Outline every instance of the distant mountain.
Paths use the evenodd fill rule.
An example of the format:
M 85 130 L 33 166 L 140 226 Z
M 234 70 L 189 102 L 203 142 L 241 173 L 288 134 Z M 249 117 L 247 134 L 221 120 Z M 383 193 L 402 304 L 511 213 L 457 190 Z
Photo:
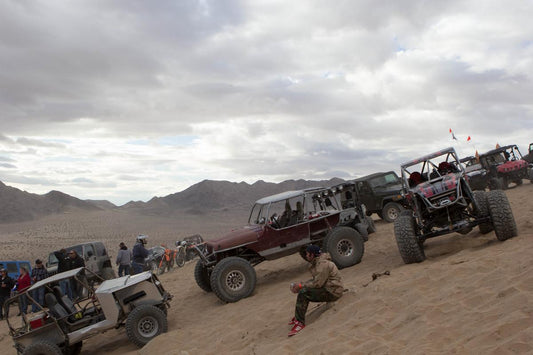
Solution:
M 18 222 L 31 220 L 51 214 L 62 213 L 73 208 L 90 211 L 95 210 L 101 209 L 93 204 L 76 198 L 58 191 L 51 191 L 44 195 L 40 195 L 26 192 L 13 187 L 7 186 L 0 181 L 0 223 Z
M 0 182 L 0 223 L 5 223 L 26 221 L 57 213 L 63 213 L 73 208 L 88 211 L 115 209 L 130 211 L 146 215 L 169 215 L 177 212 L 195 215 L 202 215 L 214 210 L 248 210 L 255 201 L 263 197 L 291 190 L 298 190 L 311 187 L 330 186 L 343 182 L 342 179 L 334 178 L 329 180 L 314 181 L 310 180 L 287 180 L 280 183 L 271 183 L 260 180 L 252 184 L 224 181 L 204 180 L 182 191 L 162 197 L 154 197 L 147 202 L 137 201 L 131 201 L 119 207 L 106 200 L 82 200 L 58 191 L 52 191 L 44 195 L 30 193 L 8 186 Z
M 201 214 L 211 210 L 229 208 L 249 208 L 257 200 L 263 197 L 291 190 L 298 190 L 311 187 L 330 186 L 343 182 L 344 180 L 336 178 L 328 180 L 315 181 L 305 180 L 287 180 L 280 183 L 269 183 L 261 180 L 251 184 L 243 182 L 238 183 L 234 182 L 224 181 L 205 180 L 191 186 L 183 191 L 162 197 L 155 197 L 147 202 L 132 201 L 119 208 L 123 209 L 136 210 L 145 214 L 167 214 L 177 210 L 181 210 L 193 214 Z
M 95 206 L 105 210 L 109 209 L 113 209 L 117 207 L 117 206 L 109 201 L 105 200 L 93 200 L 87 199 L 83 201 L 93 204 Z

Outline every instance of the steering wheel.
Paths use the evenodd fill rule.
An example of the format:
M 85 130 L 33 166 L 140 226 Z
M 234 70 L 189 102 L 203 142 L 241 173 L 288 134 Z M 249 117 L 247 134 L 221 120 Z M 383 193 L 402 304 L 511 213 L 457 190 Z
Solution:
M 270 218 L 271 224 L 274 228 L 278 229 L 282 227 L 281 226 L 279 222 L 279 217 L 276 212 Z

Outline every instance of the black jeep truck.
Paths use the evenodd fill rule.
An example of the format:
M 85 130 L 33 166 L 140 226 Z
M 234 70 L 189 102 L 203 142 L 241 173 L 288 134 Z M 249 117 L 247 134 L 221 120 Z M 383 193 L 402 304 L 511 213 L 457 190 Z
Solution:
M 406 205 L 406 202 L 401 194 L 402 185 L 400 180 L 394 171 L 376 173 L 359 178 L 354 180 L 358 191 L 360 200 L 366 208 L 366 215 L 371 216 L 374 212 L 381 218 L 390 223 L 394 222 Z
M 403 192 L 406 196 L 410 207 L 395 221 L 394 232 L 401 257 L 406 264 L 418 262 L 422 262 L 426 257 L 424 252 L 423 243 L 428 239 L 455 232 L 462 234 L 468 234 L 475 226 L 479 226 L 480 233 L 485 234 L 494 230 L 498 240 L 503 241 L 518 235 L 517 228 L 508 199 L 502 190 L 484 191 L 472 191 L 465 177 L 465 171 L 452 147 L 405 163 L 401 166 L 402 176 Z

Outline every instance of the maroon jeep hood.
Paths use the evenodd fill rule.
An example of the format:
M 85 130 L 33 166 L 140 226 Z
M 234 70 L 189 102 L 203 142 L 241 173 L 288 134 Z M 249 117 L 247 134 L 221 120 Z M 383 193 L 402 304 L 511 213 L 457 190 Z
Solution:
M 243 245 L 252 243 L 257 241 L 262 232 L 262 228 L 261 225 L 248 225 L 238 229 L 233 230 L 224 236 L 217 239 L 207 241 L 207 247 L 213 251 L 218 251 Z

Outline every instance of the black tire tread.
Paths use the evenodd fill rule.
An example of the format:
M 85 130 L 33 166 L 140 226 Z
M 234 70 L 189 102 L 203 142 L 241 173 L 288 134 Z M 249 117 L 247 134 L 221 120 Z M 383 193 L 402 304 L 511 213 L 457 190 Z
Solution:
M 396 240 L 400 254 L 405 264 L 418 263 L 424 261 L 426 258 L 423 247 L 417 240 L 415 230 L 415 219 L 411 216 L 401 215 L 394 223 L 394 231 Z
M 512 210 L 506 195 L 502 190 L 495 190 L 487 192 L 487 199 L 491 218 L 495 233 L 498 240 L 503 241 L 509 239 L 518 235 L 518 232 L 515 220 L 513 215 Z
M 61 349 L 55 344 L 51 342 L 45 341 L 40 341 L 32 344 L 26 347 L 22 353 L 24 355 L 36 355 L 41 354 L 58 355 L 62 355 Z
M 219 299 L 227 303 L 231 303 L 236 302 L 251 295 L 255 288 L 256 282 L 256 275 L 255 270 L 248 261 L 242 258 L 233 256 L 223 259 L 214 267 L 210 277 L 211 288 Z M 223 283 L 222 277 L 223 273 L 229 268 L 240 268 L 244 273 L 248 272 L 250 275 L 245 275 L 247 283 L 245 285 L 244 289 L 236 293 L 231 293 L 226 290 Z
M 478 207 L 477 216 L 480 217 L 485 217 L 490 216 L 489 207 L 487 199 L 486 191 L 474 191 L 473 194 L 475 200 Z M 493 227 L 491 223 L 487 222 L 488 223 L 483 223 L 479 225 L 479 229 L 481 234 L 486 234 L 492 231 Z
M 195 266 L 194 273 L 195 280 L 197 284 L 200 288 L 206 292 L 212 292 L 212 290 L 210 282 L 210 278 L 208 272 L 201 259 L 199 260 L 198 260 Z
M 352 228 L 343 226 L 341 227 L 336 227 L 330 231 L 324 239 L 322 250 L 329 253 L 332 260 L 336 265 L 340 269 L 360 263 L 364 253 L 364 240 L 358 231 Z M 336 253 L 335 252 L 338 239 L 348 239 L 352 241 L 355 251 L 353 257 L 347 260 Z
M 160 308 L 150 305 L 142 305 L 133 309 L 126 319 L 125 329 L 128 337 L 130 341 L 139 347 L 146 345 L 149 341 L 157 336 L 162 333 L 166 333 L 168 329 L 168 323 L 167 318 L 165 314 Z M 150 315 L 157 319 L 159 323 L 159 330 L 157 334 L 150 338 L 146 338 L 137 333 L 137 320 L 145 316 Z

